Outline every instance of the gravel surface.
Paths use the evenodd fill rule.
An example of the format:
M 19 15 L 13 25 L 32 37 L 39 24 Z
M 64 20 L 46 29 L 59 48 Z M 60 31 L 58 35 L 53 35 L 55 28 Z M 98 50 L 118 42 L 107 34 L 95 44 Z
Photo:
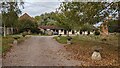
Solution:
M 18 45 L 13 47 L 9 53 L 8 52 L 6 56 L 3 60 L 3 66 L 79 66 L 81 65 L 81 61 L 74 60 L 69 58 L 70 53 L 65 50 L 64 46 L 60 44 L 53 39 L 53 36 L 32 36 L 32 37 L 26 40 L 22 43 Z

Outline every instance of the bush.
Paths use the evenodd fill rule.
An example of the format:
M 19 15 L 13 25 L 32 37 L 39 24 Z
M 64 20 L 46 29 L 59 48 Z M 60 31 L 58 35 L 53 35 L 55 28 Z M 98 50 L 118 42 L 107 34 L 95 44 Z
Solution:
M 25 31 L 27 31 L 27 33 L 30 29 L 30 32 L 35 33 L 39 33 L 39 29 L 38 28 L 37 29 L 38 25 L 35 21 L 27 20 L 29 19 L 24 19 L 19 21 L 20 25 L 18 28 L 20 34 L 21 33 Z M 21 23 L 22 23 L 22 24 L 21 25 Z
M 99 31 L 95 31 L 95 35 L 100 35 L 100 32 Z
M 16 39 L 19 39 L 21 37 L 18 36 L 16 36 L 12 38 Z
M 27 34 L 27 32 L 23 32 L 22 35 L 24 38 Z

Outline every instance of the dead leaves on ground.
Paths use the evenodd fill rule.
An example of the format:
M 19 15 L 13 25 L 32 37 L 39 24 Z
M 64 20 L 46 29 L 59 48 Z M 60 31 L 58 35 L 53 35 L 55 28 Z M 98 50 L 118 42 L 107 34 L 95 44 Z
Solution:
M 77 60 L 84 61 L 82 64 L 82 66 L 118 66 L 119 65 L 118 62 L 118 52 L 116 51 L 110 51 L 105 48 L 104 47 L 102 53 L 101 51 L 102 60 L 96 61 L 92 60 L 91 57 L 93 50 L 89 47 L 85 47 L 78 45 L 66 45 L 65 47 L 67 51 L 71 52 L 72 54 L 70 56 L 71 58 Z

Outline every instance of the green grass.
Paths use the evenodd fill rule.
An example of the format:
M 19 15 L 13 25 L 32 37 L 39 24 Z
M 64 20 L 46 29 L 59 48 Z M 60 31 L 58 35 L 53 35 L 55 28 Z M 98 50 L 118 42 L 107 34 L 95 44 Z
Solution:
M 14 38 L 10 36 L 6 36 L 8 37 L 3 37 L 2 40 L 2 44 L 0 52 L 1 51 L 3 53 L 7 51 L 11 46 L 12 42 L 13 42 Z
M 54 39 L 56 39 L 59 43 L 66 44 L 67 42 L 67 37 L 65 36 L 61 36 L 58 40 L 58 36 L 54 37 Z
M 118 57 L 118 36 L 116 35 L 108 35 L 110 36 L 106 37 L 105 36 L 106 40 L 102 40 L 105 38 L 102 36 L 97 36 L 91 35 L 87 36 L 83 35 L 78 35 L 80 36 L 72 36 L 73 40 L 72 38 L 72 42 L 71 46 L 69 43 L 69 45 L 65 45 L 66 50 L 70 52 L 71 52 L 72 55 L 69 55 L 74 59 L 78 60 L 82 61 L 80 60 L 87 62 L 91 63 L 90 64 L 90 65 L 95 66 L 96 64 L 99 65 L 117 65 Z M 94 50 L 95 49 L 97 48 L 95 47 L 100 48 L 100 52 L 102 56 L 102 60 L 97 62 L 94 62 L 92 59 L 91 61 L 91 56 Z M 57 39 L 57 35 L 56 37 L 53 37 L 60 43 L 65 43 L 67 40 L 67 38 L 63 36 L 59 39 Z
M 6 53 L 8 50 L 9 52 L 9 50 L 12 46 L 14 39 L 14 38 L 18 38 L 18 44 L 22 42 L 27 38 L 29 37 L 23 37 L 20 35 L 9 35 L 6 37 L 2 37 L 2 40 L 0 41 L 2 44 L 0 47 L 0 52 L 2 53 Z
M 72 42 L 74 43 L 87 42 L 100 43 L 102 44 L 113 45 L 117 46 L 118 44 L 118 36 L 114 35 L 110 35 L 104 39 L 106 39 L 106 41 L 102 40 L 105 38 L 101 36 L 95 36 L 91 35 L 89 36 L 85 36 L 79 35 L 81 36 L 75 36 L 73 37 L 73 41 Z
M 110 51 L 116 50 L 118 45 L 118 36 L 114 35 L 108 35 L 110 36 L 106 37 L 106 41 L 102 40 L 105 39 L 101 36 L 97 36 L 91 35 L 87 36 L 83 35 L 79 35 L 77 36 L 72 36 L 73 40 L 72 38 L 72 42 L 73 44 L 71 45 L 79 45 L 84 48 L 91 48 L 96 46 L 105 48 L 109 50 Z M 59 42 L 59 43 L 66 44 L 67 42 L 67 37 L 65 36 L 61 36 L 59 40 L 57 36 L 53 38 L 57 39 L 55 40 Z
M 8 51 L 12 46 L 10 45 L 5 45 L 1 47 L 3 48 L 2 49 L 1 52 L 4 53 Z
M 37 36 L 51 36 L 46 34 L 45 35 L 33 34 L 30 35 Z
M 0 54 L 2 51 L 2 36 L 0 36 Z

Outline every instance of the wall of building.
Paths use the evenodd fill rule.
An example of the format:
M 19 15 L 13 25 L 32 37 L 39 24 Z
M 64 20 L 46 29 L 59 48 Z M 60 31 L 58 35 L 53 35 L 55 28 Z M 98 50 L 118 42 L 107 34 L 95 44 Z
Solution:
M 65 31 L 64 30 L 59 30 L 59 34 L 65 35 L 64 34 Z
M 48 29 L 44 30 L 46 29 L 41 29 L 41 31 L 47 31 L 54 32 L 58 32 L 58 34 L 63 34 L 61 35 L 67 35 L 68 34 L 68 31 L 65 30 L 62 29 L 58 30 L 53 29 L 55 30 L 52 29 Z M 69 32 L 69 36 L 70 35 L 79 35 L 80 33 L 80 31 L 73 30 L 75 31 L 72 30 L 70 31 Z M 82 32 L 82 35 L 87 35 L 88 33 L 88 31 L 84 31 L 86 32 Z M 90 34 L 95 34 L 92 32 L 90 32 Z M 66 34 L 65 33 L 65 31 L 66 31 Z

